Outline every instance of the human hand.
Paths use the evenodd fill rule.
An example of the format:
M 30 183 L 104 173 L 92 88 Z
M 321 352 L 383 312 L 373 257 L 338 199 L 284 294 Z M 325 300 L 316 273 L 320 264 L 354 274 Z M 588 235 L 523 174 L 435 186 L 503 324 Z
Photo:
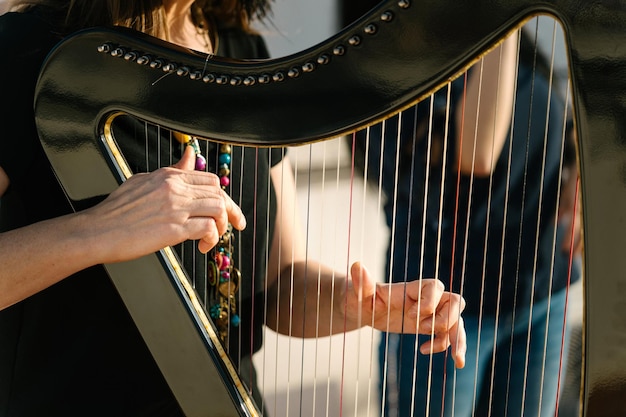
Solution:
M 219 238 L 227 229 L 229 221 L 237 230 L 241 230 L 246 226 L 245 218 L 241 210 L 221 188 L 219 178 L 213 174 L 194 170 L 195 162 L 195 154 L 191 147 L 187 147 L 180 161 L 171 167 L 162 168 L 153 172 L 136 174 L 131 177 L 101 203 L 94 207 L 82 212 L 88 222 L 88 228 L 97 242 L 97 247 L 102 257 L 102 263 L 129 260 L 190 239 L 199 240 L 198 247 L 201 252 L 206 253 L 217 244 Z
M 465 301 L 460 295 L 446 291 L 440 280 L 427 279 L 391 284 L 375 283 L 371 278 L 368 271 L 359 263 L 354 263 L 351 268 L 351 286 L 349 282 L 345 310 L 347 319 L 369 325 L 381 331 L 396 333 L 415 333 L 431 335 L 432 339 L 420 346 L 420 353 L 427 354 L 442 352 L 450 348 L 457 369 L 465 365 L 466 336 L 461 313 L 465 307 Z

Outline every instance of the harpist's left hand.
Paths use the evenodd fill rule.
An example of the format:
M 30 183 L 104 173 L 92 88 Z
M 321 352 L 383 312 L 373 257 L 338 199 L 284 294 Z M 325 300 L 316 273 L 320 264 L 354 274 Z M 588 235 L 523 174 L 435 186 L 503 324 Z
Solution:
M 449 347 L 457 368 L 463 368 L 465 361 L 466 337 L 461 313 L 465 306 L 465 300 L 458 294 L 446 291 L 441 281 L 433 279 L 425 279 L 401 283 L 387 284 L 374 282 L 365 268 L 359 262 L 351 266 L 351 282 L 346 301 L 346 318 L 351 321 L 358 321 L 363 325 L 369 325 L 381 331 L 396 333 L 417 333 L 435 336 L 430 340 L 420 346 L 420 352 L 424 354 L 443 352 Z

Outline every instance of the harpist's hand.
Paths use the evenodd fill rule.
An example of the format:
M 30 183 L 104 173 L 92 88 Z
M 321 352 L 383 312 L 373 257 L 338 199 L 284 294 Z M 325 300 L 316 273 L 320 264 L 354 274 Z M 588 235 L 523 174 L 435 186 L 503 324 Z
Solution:
M 173 245 L 188 239 L 199 239 L 199 250 L 206 252 L 216 245 L 220 236 L 226 231 L 229 222 L 238 230 L 245 228 L 245 219 L 240 209 L 220 187 L 219 179 L 216 175 L 194 170 L 195 154 L 189 146 L 181 160 L 174 166 L 159 169 L 151 173 L 136 174 L 130 178 L 100 204 L 84 212 L 92 221 L 94 232 L 98 234 L 102 243 L 98 245 L 104 258 L 102 262 L 112 262 L 130 259 L 156 251 L 166 246 Z
M 425 279 L 403 283 L 387 284 L 375 283 L 361 264 L 356 263 L 351 266 L 352 283 L 347 300 L 346 311 L 348 320 L 356 320 L 361 305 L 360 320 L 363 325 L 370 325 L 379 330 L 395 333 L 417 333 L 435 336 L 434 338 L 420 346 L 420 352 L 424 354 L 443 352 L 450 346 L 456 367 L 462 368 L 465 362 L 466 336 L 461 313 L 465 306 L 465 301 L 460 295 L 445 291 L 443 284 L 439 280 Z

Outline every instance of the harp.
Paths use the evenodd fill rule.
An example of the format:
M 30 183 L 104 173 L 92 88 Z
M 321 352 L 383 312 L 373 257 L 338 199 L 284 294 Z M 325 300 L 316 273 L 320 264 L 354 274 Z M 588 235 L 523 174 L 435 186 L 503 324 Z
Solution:
M 50 54 L 40 75 L 35 106 L 38 127 L 44 147 L 60 181 L 76 208 L 95 196 L 108 194 L 131 174 L 109 130 L 114 115 L 124 114 L 194 136 L 250 147 L 278 147 L 321 142 L 373 126 L 424 99 L 462 73 L 512 31 L 532 17 L 545 14 L 555 17 L 564 27 L 571 74 L 571 97 L 576 130 L 584 225 L 584 354 L 581 396 L 583 416 L 623 415 L 624 372 L 620 368 L 626 356 L 622 343 L 625 324 L 620 293 L 624 286 L 625 261 L 621 253 L 626 244 L 622 226 L 626 205 L 623 181 L 625 112 L 622 96 L 624 92 L 626 2 L 607 0 L 588 2 L 557 0 L 538 2 L 528 0 L 471 2 L 390 0 L 383 2 L 351 26 L 317 46 L 289 57 L 265 61 L 237 61 L 203 57 L 154 39 L 121 30 L 87 30 L 65 40 Z M 260 415 L 258 411 L 185 272 L 171 249 L 132 262 L 105 266 L 186 415 L 216 415 Z

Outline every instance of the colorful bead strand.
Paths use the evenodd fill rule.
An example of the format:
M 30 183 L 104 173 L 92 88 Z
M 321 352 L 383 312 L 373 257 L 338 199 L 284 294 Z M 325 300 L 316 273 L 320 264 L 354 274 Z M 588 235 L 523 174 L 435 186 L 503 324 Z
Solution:
M 240 319 L 237 313 L 236 297 L 241 277 L 238 269 L 234 267 L 232 260 L 232 244 L 234 239 L 232 225 L 228 224 L 227 230 L 220 238 L 218 243 L 211 253 L 208 268 L 208 282 L 210 286 L 210 301 L 208 307 L 210 317 L 214 320 L 220 337 L 223 343 L 227 344 L 229 326 L 238 327 L 240 323 Z M 218 161 L 218 172 L 221 188 L 225 191 L 230 184 L 231 146 L 227 144 L 221 144 L 219 148 Z M 206 160 L 201 154 L 200 148 L 197 139 L 193 137 L 188 137 L 187 143 L 192 146 L 196 154 L 195 170 L 205 171 L 207 165 Z

